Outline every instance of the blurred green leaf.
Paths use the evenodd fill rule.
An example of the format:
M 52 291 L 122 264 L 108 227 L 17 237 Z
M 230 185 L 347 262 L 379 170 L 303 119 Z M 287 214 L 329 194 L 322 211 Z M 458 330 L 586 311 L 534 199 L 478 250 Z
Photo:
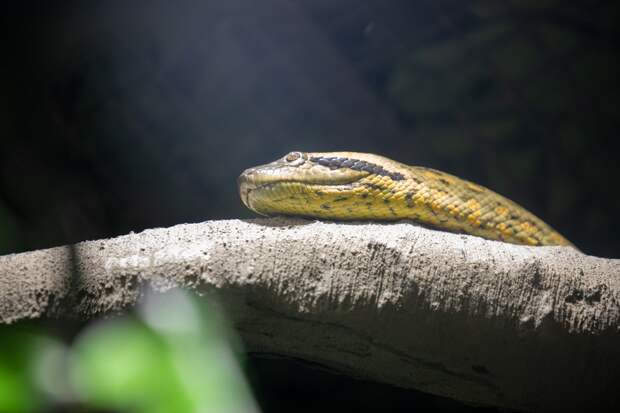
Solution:
M 36 405 L 34 396 L 32 398 L 33 389 L 31 385 L 28 381 L 28 377 L 24 373 L 24 369 L 12 368 L 6 365 L 4 358 L 0 362 L 0 412 L 32 411 Z
M 78 337 L 73 347 L 69 347 L 51 336 L 47 336 L 35 329 L 18 326 L 5 326 L 0 329 L 0 340 L 3 350 L 0 354 L 0 412 L 34 412 L 65 405 L 78 406 L 82 409 L 116 410 L 126 412 L 252 412 L 258 410 L 243 375 L 231 343 L 237 345 L 228 329 L 222 311 L 215 306 L 179 290 L 164 294 L 148 296 L 138 316 L 126 316 L 93 324 L 87 327 Z
M 47 341 L 37 334 L 19 326 L 1 326 L 0 331 L 0 340 L 2 347 L 0 354 L 0 412 L 31 412 L 36 410 L 45 403 L 45 398 L 37 388 L 33 362 L 38 359 L 37 355 L 46 345 Z
M 112 408 L 124 411 L 139 412 L 199 412 L 254 411 L 255 406 L 225 334 L 216 317 L 207 312 L 196 299 L 179 291 L 148 299 L 141 313 L 144 321 L 128 317 L 105 322 L 88 329 L 77 342 L 71 362 L 71 380 L 79 398 L 85 404 L 91 403 L 100 408 Z
M 162 295 L 152 295 L 146 299 L 141 313 L 143 317 L 154 329 L 160 333 L 169 346 L 172 361 L 185 391 L 199 411 L 211 411 L 215 412 L 238 411 L 250 412 L 257 410 L 233 351 L 240 344 L 234 341 L 234 335 L 226 328 L 227 324 L 223 312 L 217 305 L 213 296 L 210 300 L 200 300 L 180 290 L 174 290 Z
M 126 411 L 150 411 L 154 412 L 177 411 L 191 411 L 189 401 L 181 390 L 166 346 L 158 336 L 140 322 L 128 318 L 110 321 L 91 328 L 81 337 L 74 350 L 71 379 L 80 399 L 94 404 L 99 407 L 111 407 Z

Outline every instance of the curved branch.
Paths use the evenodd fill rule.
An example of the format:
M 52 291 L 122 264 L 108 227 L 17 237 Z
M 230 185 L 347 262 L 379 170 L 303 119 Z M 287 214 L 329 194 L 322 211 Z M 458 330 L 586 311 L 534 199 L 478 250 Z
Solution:
M 0 322 L 9 323 L 28 318 L 70 316 L 87 318 L 127 309 L 135 304 L 145 286 L 159 290 L 180 286 L 202 293 L 218 293 L 249 350 L 307 359 L 351 375 L 377 380 L 475 403 L 529 410 L 611 408 L 619 403 L 617 387 L 620 377 L 620 261 L 586 256 L 570 248 L 517 246 L 464 235 L 434 231 L 411 224 L 331 223 L 286 219 L 216 221 L 151 230 L 107 240 L 91 241 L 75 245 L 0 257 Z

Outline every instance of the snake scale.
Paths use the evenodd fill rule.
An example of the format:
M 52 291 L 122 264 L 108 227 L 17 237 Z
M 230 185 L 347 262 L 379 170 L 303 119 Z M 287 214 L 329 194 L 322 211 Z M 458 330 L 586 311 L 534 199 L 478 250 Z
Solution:
M 572 245 L 569 241 L 536 216 L 514 202 L 482 186 L 443 172 L 420 166 L 409 166 L 378 155 L 352 152 L 309 153 L 291 152 L 282 158 L 268 164 L 245 170 L 239 177 L 239 191 L 243 202 L 250 209 L 262 215 L 289 215 L 338 220 L 411 220 L 443 230 L 466 233 L 489 239 L 524 245 Z

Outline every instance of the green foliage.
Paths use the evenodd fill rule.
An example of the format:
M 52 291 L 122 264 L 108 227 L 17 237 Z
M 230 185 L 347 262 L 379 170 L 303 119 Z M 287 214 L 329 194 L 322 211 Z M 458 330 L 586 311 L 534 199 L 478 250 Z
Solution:
M 73 385 L 84 402 L 89 402 L 101 408 L 112 407 L 120 411 L 153 412 L 180 411 L 192 411 L 191 397 L 185 392 L 177 374 L 170 356 L 170 349 L 156 333 L 137 320 L 127 319 L 112 321 L 94 328 L 85 334 L 75 348 L 71 365 L 71 377 Z
M 232 350 L 223 321 L 213 306 L 208 307 L 180 291 L 160 296 L 150 296 L 141 308 L 138 316 L 128 316 L 95 323 L 83 330 L 71 347 L 38 332 L 24 332 L 21 327 L 6 327 L 2 333 L 3 351 L 0 355 L 0 412 L 35 412 L 54 406 L 80 406 L 80 411 L 93 409 L 129 412 L 199 412 L 254 411 L 256 408 Z
M 0 353 L 0 412 L 23 412 L 34 411 L 41 406 L 38 392 L 36 388 L 33 372 L 33 362 L 41 348 L 40 344 L 41 337 L 17 327 L 3 327 L 0 331 L 0 339 L 2 351 Z

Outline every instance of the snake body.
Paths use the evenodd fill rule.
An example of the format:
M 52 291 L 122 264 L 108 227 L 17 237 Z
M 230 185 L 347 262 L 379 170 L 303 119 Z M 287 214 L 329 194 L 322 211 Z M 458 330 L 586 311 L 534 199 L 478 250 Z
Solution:
M 409 166 L 378 155 L 350 152 L 310 153 L 292 152 L 282 158 L 268 164 L 248 169 L 238 179 L 240 196 L 247 207 L 261 215 L 288 215 L 339 220 L 411 220 L 443 230 L 466 233 L 489 239 L 524 245 L 572 245 L 569 241 L 536 216 L 514 202 L 482 186 L 440 171 L 418 166 Z

